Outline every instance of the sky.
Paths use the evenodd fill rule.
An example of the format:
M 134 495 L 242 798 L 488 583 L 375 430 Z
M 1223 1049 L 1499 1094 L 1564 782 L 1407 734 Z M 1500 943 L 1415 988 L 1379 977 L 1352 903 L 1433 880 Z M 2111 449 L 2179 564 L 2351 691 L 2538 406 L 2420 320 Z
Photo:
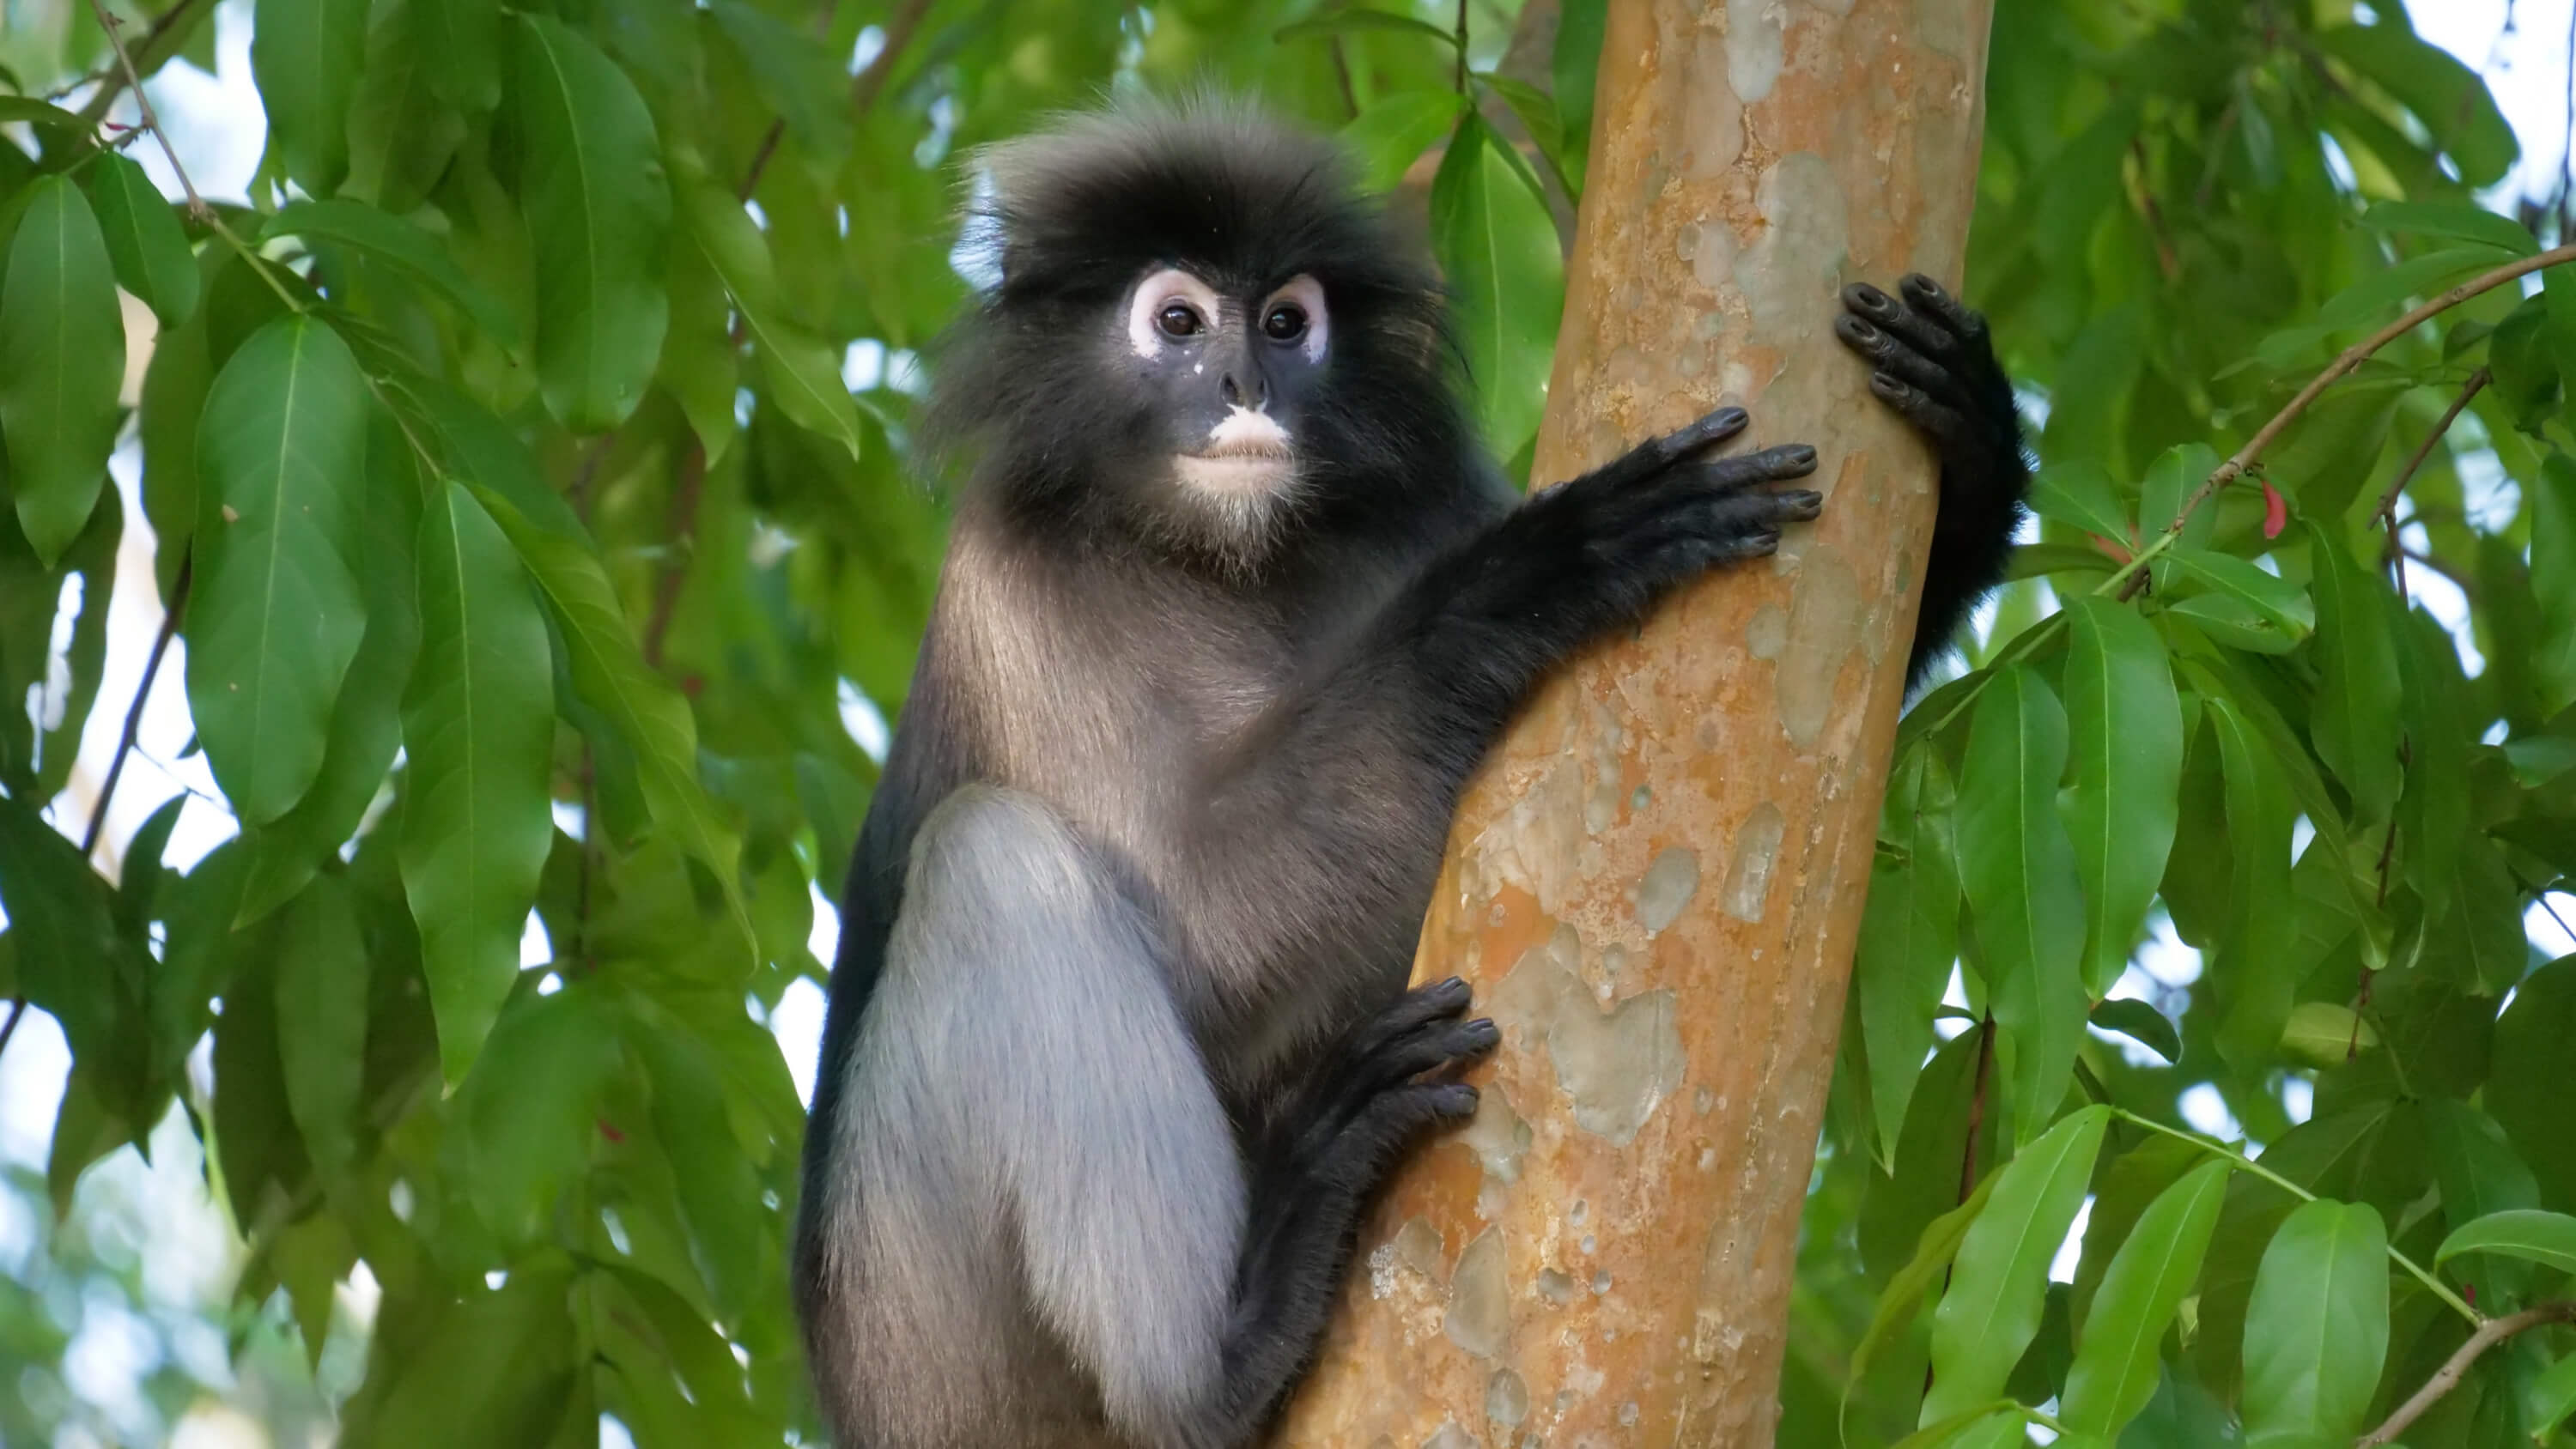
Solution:
M 2497 195 L 2546 192 L 2565 166 L 2570 136 L 2569 0 L 2415 0 L 2408 8 L 2419 32 L 2484 74 L 2523 145 L 2522 160 Z M 130 1151 L 92 1171 L 81 1186 L 83 1209 L 124 1225 L 142 1250 L 153 1295 L 177 1308 L 223 1290 L 208 1268 L 229 1263 L 221 1217 L 205 1197 L 194 1139 L 176 1115 L 156 1132 L 151 1167 Z M 217 71 L 211 75 L 174 61 L 149 87 L 192 179 L 208 197 L 243 201 L 266 137 L 248 67 L 249 4 L 224 0 L 217 12 Z M 105 835 L 113 848 L 174 794 L 192 794 L 168 857 L 173 865 L 189 865 L 232 831 L 201 758 L 179 759 L 191 732 L 185 706 L 182 642 L 157 677 L 135 756 L 118 788 Z M 86 821 L 92 783 L 106 766 L 161 615 L 151 577 L 151 543 L 134 493 L 139 460 L 132 445 L 120 449 L 112 466 L 131 523 L 120 556 L 100 704 L 85 729 L 79 778 L 53 810 L 58 821 Z M 0 1159 L 41 1168 L 69 1057 L 59 1032 L 42 1012 L 32 1012 L 0 1058 Z M 68 1355 L 75 1387 L 94 1402 L 128 1399 L 150 1345 L 132 1326 L 101 1314 Z M 772 1022 L 801 1092 L 810 1093 L 823 993 L 799 982 Z M 2196 977 L 2197 960 L 2173 942 L 2149 953 L 2118 994 L 2150 994 Z M 14 1268 L 32 1246 L 36 1227 L 15 1197 L 0 1194 L 0 1272 Z M 214 1449 L 259 1441 L 238 1437 L 245 1423 L 211 1415 L 182 1426 L 182 1449 Z M 173 197 L 180 190 L 158 148 L 140 145 L 130 152 Z M 2535 909 L 2533 937 L 2554 952 L 2576 949 L 2576 941 Z M 2229 1126 L 2213 1094 L 2184 1105 L 2197 1124 L 2215 1132 Z M 220 1344 L 183 1345 L 192 1367 L 220 1379 Z M 816 954 L 829 961 L 836 927 L 829 901 L 818 901 Z M 881 749 L 882 724 L 864 707 L 851 711 L 854 732 Z M 362 1280 L 348 1295 L 347 1306 L 364 1317 L 370 1292 Z M 542 933 L 531 934 L 529 959 L 545 960 Z

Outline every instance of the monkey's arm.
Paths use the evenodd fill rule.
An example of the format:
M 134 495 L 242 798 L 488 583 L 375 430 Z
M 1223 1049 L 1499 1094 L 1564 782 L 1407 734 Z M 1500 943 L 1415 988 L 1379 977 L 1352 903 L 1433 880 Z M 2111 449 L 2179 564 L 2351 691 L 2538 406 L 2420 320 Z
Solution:
M 1986 322 L 1925 276 L 1908 274 L 1899 284 L 1902 301 L 1864 283 L 1845 288 L 1837 337 L 1874 365 L 1871 390 L 1930 439 L 1940 462 L 1937 514 L 1908 671 L 1908 688 L 1919 681 L 1930 661 L 1947 649 L 1969 610 L 2002 580 L 2030 477 L 2010 380 L 1994 357 Z

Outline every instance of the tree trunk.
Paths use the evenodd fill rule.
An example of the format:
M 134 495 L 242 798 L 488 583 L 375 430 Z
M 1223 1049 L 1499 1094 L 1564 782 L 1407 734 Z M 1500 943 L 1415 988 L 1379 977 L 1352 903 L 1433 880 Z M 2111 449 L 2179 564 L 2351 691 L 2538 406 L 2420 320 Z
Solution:
M 1816 443 L 1826 510 L 1772 561 L 1695 587 L 1631 638 L 1598 649 L 1546 685 L 1463 801 L 1423 937 L 1417 979 L 1464 974 L 1505 1034 L 1473 1126 L 1423 1153 L 1361 1238 L 1362 1265 L 1281 1442 L 1313 1446 L 1764 1445 L 1772 1441 L 1796 1242 L 1870 866 L 1931 512 L 1930 456 L 1866 391 L 1866 368 L 1830 336 L 1841 283 L 1917 270 L 1956 281 L 1971 209 L 1990 0 L 1769 0 L 1740 4 L 1613 0 L 1565 317 L 1534 477 L 1565 478 L 1730 400 L 1750 407 L 1758 441 Z

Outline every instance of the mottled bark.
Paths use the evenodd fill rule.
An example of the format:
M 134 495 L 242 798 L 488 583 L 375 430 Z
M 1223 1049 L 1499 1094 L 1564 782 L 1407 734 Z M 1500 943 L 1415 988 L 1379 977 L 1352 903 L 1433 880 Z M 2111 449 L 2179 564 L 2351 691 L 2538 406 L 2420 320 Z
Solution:
M 1474 1125 L 1422 1154 L 1363 1236 L 1356 1280 L 1281 1442 L 1311 1446 L 1764 1445 L 1772 1440 L 1794 1253 L 1869 869 L 1931 510 L 1930 454 L 1866 393 L 1864 368 L 1830 336 L 1839 285 L 1917 270 L 1956 282 L 1971 208 L 1990 0 L 1612 0 L 1587 186 L 1536 477 L 1564 478 L 1727 401 L 1753 410 L 1753 445 L 1802 439 L 1820 447 L 1826 515 L 1788 540 L 1776 561 L 1695 587 L 1631 639 L 1598 649 L 1547 685 L 1463 802 L 1424 934 L 1417 978 L 1466 974 L 1505 1033 Z

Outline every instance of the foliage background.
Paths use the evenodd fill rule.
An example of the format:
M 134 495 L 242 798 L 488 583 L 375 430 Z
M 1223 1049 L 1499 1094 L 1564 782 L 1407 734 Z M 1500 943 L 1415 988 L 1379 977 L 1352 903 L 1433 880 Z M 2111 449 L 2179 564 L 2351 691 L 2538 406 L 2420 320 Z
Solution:
M 20 1061 L 53 1038 L 71 1060 L 42 1157 L 0 1189 L 0 1443 L 811 1443 L 780 1262 L 832 895 L 903 690 L 942 539 L 939 501 L 908 481 L 908 417 L 976 266 L 954 226 L 967 149 L 1109 90 L 1215 81 L 1345 135 L 1442 260 L 1488 440 L 1522 469 L 1542 397 L 1587 129 L 1600 0 L 1422 6 L 1067 0 L 563 0 L 506 10 L 494 0 L 17 0 L 0 37 L 0 735 L 0 986 Z M 1969 278 L 2039 421 L 2043 520 L 1966 670 L 1909 716 L 1802 1254 L 1781 1441 L 2178 1444 L 2346 1442 L 2414 1391 L 2482 1316 L 2564 1301 L 2576 1257 L 2575 1081 L 2552 1054 L 2576 1029 L 2576 961 L 2548 964 L 2529 938 L 2576 849 L 2576 272 L 2502 286 L 2397 339 L 2288 427 L 2261 467 L 2161 537 L 2191 491 L 2341 347 L 2446 286 L 2571 239 L 2565 179 L 2527 165 L 2480 78 L 2386 10 L 2332 0 L 2003 0 Z M 2541 1325 L 2487 1354 L 2406 1443 L 2545 1444 L 2576 1398 L 2576 1335 Z M 263 105 L 266 139 L 238 194 L 189 204 L 222 157 L 208 74 Z M 176 156 L 149 132 L 98 14 L 112 16 Z M 2483 1218 L 2489 1250 L 2436 1260 L 2447 1236 Z

